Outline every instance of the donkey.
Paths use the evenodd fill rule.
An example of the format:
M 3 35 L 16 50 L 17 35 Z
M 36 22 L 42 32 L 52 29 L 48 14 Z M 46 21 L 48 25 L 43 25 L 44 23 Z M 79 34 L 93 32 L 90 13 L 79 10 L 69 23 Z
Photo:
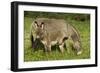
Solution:
M 69 24 L 63 19 L 57 19 L 43 18 L 39 18 L 35 19 L 32 23 L 31 28 L 31 41 L 33 46 L 35 40 L 38 39 L 43 43 L 46 53 L 47 51 L 50 52 L 51 52 L 51 46 L 57 44 L 58 44 L 61 52 L 62 54 L 64 51 L 64 45 L 67 39 L 72 39 L 73 43 L 73 46 L 72 47 L 76 50 L 77 54 L 78 55 L 82 53 L 81 48 L 80 36 L 78 32 L 73 26 Z

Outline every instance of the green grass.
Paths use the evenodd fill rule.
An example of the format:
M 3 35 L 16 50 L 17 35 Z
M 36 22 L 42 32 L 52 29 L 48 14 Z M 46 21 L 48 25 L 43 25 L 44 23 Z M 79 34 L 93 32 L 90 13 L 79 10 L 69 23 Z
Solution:
M 90 58 L 90 25 L 89 20 L 87 21 L 82 21 L 68 20 L 75 28 L 76 26 L 76 30 L 77 28 L 80 34 L 82 46 L 83 52 L 81 55 L 77 55 L 76 56 L 75 51 L 74 52 L 71 48 L 71 46 L 66 47 L 69 49 L 69 52 L 65 49 L 64 53 L 61 53 L 59 50 L 59 48 L 55 47 L 54 46 L 51 52 L 52 53 L 45 53 L 43 52 L 43 48 L 34 48 L 39 50 L 33 51 L 33 48 L 31 48 L 30 35 L 30 26 L 33 20 L 31 19 L 33 18 L 25 17 L 24 22 L 24 32 L 25 30 L 24 35 L 24 61 L 28 62 L 31 61 L 40 61 L 55 60 L 64 60 L 79 59 L 86 59 Z

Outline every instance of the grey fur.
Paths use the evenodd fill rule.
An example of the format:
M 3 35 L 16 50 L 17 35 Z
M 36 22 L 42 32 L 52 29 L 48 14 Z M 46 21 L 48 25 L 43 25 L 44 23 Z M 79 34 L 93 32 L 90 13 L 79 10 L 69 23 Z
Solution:
M 64 48 L 63 47 L 66 39 L 67 39 L 71 38 L 73 41 L 73 47 L 76 49 L 77 53 L 78 55 L 78 53 L 81 49 L 80 39 L 79 34 L 75 28 L 69 24 L 67 24 L 67 22 L 65 20 L 61 19 L 56 19 L 42 18 L 38 18 L 34 20 L 31 26 L 31 36 L 33 36 L 34 40 L 35 41 L 38 37 L 44 45 L 45 47 L 45 51 L 51 51 L 51 46 L 55 44 L 59 44 L 60 49 L 62 53 L 64 52 Z

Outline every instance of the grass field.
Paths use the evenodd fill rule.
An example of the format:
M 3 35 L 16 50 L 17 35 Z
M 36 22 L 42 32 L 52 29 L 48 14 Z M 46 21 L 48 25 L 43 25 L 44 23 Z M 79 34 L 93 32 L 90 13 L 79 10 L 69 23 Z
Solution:
M 33 51 L 33 48 L 31 48 L 30 35 L 30 26 L 33 20 L 32 18 L 28 17 L 24 17 L 24 61 L 28 62 L 31 61 L 40 61 L 55 60 L 63 60 L 78 59 L 85 59 L 90 58 L 90 24 L 89 20 L 83 21 L 69 20 L 71 19 L 67 20 L 72 24 L 73 24 L 74 27 L 76 27 L 76 30 L 77 28 L 80 34 L 82 46 L 83 51 L 81 55 L 76 55 L 74 51 L 72 50 L 70 46 L 66 47 L 69 49 L 69 53 L 65 48 L 65 50 L 63 54 L 59 51 L 59 48 L 55 47 L 53 47 L 54 51 L 53 49 L 51 53 L 47 53 L 47 54 L 43 52 L 43 48 L 39 48 L 37 51 Z

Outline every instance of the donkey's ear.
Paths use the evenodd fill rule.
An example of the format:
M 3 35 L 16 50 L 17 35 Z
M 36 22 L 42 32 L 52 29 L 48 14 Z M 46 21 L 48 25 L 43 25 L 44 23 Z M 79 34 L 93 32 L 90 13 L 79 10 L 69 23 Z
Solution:
M 44 22 L 42 22 L 40 26 L 43 30 L 44 27 Z
M 34 21 L 34 24 L 37 29 L 38 25 L 37 21 Z

